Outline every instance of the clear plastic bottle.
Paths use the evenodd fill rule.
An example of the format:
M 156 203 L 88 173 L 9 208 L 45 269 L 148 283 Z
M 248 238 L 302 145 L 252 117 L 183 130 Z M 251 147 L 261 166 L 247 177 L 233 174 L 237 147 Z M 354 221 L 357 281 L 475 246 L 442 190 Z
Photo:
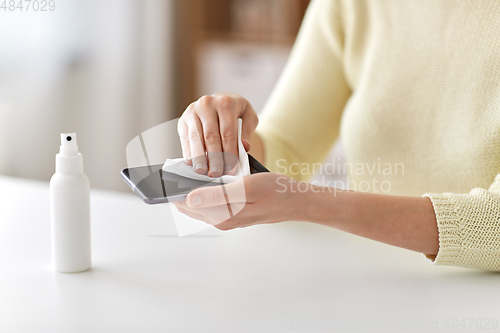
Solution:
M 78 149 L 75 133 L 62 133 L 60 151 L 56 156 L 56 165 L 55 172 L 50 181 L 51 220 L 52 238 L 52 254 L 53 264 L 56 271 L 68 273 L 79 272 L 87 270 L 91 267 L 91 240 L 90 217 L 90 188 L 89 181 L 83 170 L 83 158 Z

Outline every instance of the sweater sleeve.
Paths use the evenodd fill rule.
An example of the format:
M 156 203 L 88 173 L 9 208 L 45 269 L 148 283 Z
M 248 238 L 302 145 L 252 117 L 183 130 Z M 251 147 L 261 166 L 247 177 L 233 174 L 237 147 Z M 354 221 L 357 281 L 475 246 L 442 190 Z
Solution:
M 313 0 L 308 9 L 285 69 L 264 109 L 257 131 L 264 144 L 266 165 L 271 171 L 281 173 L 300 180 L 307 180 L 312 172 L 314 164 L 322 162 L 338 137 L 342 111 L 351 92 L 344 75 L 342 60 L 343 46 L 342 13 L 340 1 L 322 0 Z
M 456 194 L 450 193 L 436 194 L 428 193 L 423 195 L 432 201 L 436 216 L 439 234 L 439 250 L 437 256 L 426 256 L 436 264 L 460 266 L 491 270 L 500 271 L 500 174 L 498 174 L 489 189 L 475 188 L 467 194 Z

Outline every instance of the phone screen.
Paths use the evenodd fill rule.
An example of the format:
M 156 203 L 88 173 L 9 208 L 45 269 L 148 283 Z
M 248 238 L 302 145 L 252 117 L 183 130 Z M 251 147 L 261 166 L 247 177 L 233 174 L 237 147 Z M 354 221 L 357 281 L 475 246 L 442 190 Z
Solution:
M 222 184 L 217 182 L 205 182 L 183 177 L 175 174 L 166 172 L 162 170 L 163 164 L 152 165 L 123 169 L 121 175 L 124 180 L 144 202 L 149 204 L 164 203 L 183 200 L 189 192 L 197 188 L 208 186 L 217 186 Z M 250 155 L 248 155 L 251 173 L 267 172 L 269 171 Z

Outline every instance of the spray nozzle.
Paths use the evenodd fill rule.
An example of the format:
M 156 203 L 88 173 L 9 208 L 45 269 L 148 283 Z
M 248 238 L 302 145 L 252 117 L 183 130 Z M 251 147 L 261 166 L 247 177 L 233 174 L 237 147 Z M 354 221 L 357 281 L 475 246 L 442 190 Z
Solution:
M 65 155 L 77 155 L 78 153 L 78 149 L 76 137 L 76 133 L 62 133 L 61 136 L 61 140 L 60 153 L 64 154 Z

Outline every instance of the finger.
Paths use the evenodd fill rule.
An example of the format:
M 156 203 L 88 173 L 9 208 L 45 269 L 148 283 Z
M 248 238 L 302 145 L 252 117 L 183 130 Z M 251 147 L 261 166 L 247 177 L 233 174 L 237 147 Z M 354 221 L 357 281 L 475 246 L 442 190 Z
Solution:
M 199 174 L 207 174 L 207 163 L 203 139 L 203 131 L 202 127 L 201 122 L 197 115 L 194 114 L 186 118 L 186 122 L 188 129 L 188 134 L 190 146 L 191 158 L 194 171 Z
M 237 172 L 239 164 L 239 156 L 232 153 L 228 153 L 224 152 L 223 155 L 225 166 L 225 174 L 229 175 L 233 175 Z
M 229 230 L 237 228 L 241 228 L 249 226 L 258 224 L 269 223 L 269 222 L 254 214 L 250 211 L 242 215 L 228 217 L 226 207 L 224 206 L 215 206 L 217 207 L 202 208 L 194 210 L 188 209 L 184 209 L 187 211 L 193 216 L 197 216 L 195 214 L 202 216 L 212 225 L 221 230 Z
M 218 177 L 222 176 L 223 172 L 223 161 L 221 139 L 219 128 L 219 121 L 217 113 L 214 109 L 213 111 L 206 111 L 199 114 L 199 118 L 201 122 L 203 129 L 205 147 L 207 151 L 209 176 L 212 177 Z
M 241 139 L 246 150 L 247 151 L 249 151 L 250 147 L 250 139 L 256 128 L 258 124 L 258 118 L 254 112 L 244 112 L 241 118 L 242 118 L 242 130 Z M 250 104 L 249 106 L 248 104 L 247 108 L 251 108 Z
M 226 198 L 225 191 L 221 186 L 211 186 L 209 187 L 195 190 L 191 192 L 187 195 L 186 200 L 187 207 L 196 209 L 215 206 L 227 204 Z
M 247 217 L 243 217 L 245 218 L 234 218 L 230 220 L 222 222 L 214 227 L 218 228 L 220 230 L 229 230 L 238 228 L 242 228 L 258 224 L 253 217 L 249 218 Z
M 230 96 L 220 96 L 218 102 L 218 108 L 220 132 L 222 141 L 222 146 L 224 153 L 224 172 L 230 174 L 234 173 L 235 167 L 238 160 L 238 123 L 235 114 L 236 102 Z
M 183 120 L 179 120 L 177 129 L 179 134 L 182 150 L 183 157 L 187 165 L 192 165 L 191 160 L 191 155 L 189 139 L 188 130 L 187 126 Z
M 197 189 L 189 193 L 186 199 L 187 206 L 190 208 L 201 208 L 212 207 L 236 203 L 246 203 L 245 188 L 243 179 L 240 179 L 229 184 L 218 186 L 214 186 Z
M 225 206 L 220 206 L 204 208 L 196 209 L 185 209 L 185 211 L 189 211 L 192 216 L 195 216 L 195 214 L 201 215 L 204 221 L 214 226 L 216 226 L 231 219 L 232 216 L 227 206 L 223 205 Z
M 199 213 L 194 212 L 181 206 L 176 204 L 176 208 L 177 208 L 179 212 L 185 215 L 194 219 L 202 221 L 206 223 L 211 224 L 209 219 L 203 215 Z
M 188 207 L 184 204 L 176 205 L 179 211 L 188 216 L 197 219 L 201 220 L 207 223 L 215 226 L 230 219 L 232 216 L 228 210 L 227 205 L 205 208 L 193 209 Z

